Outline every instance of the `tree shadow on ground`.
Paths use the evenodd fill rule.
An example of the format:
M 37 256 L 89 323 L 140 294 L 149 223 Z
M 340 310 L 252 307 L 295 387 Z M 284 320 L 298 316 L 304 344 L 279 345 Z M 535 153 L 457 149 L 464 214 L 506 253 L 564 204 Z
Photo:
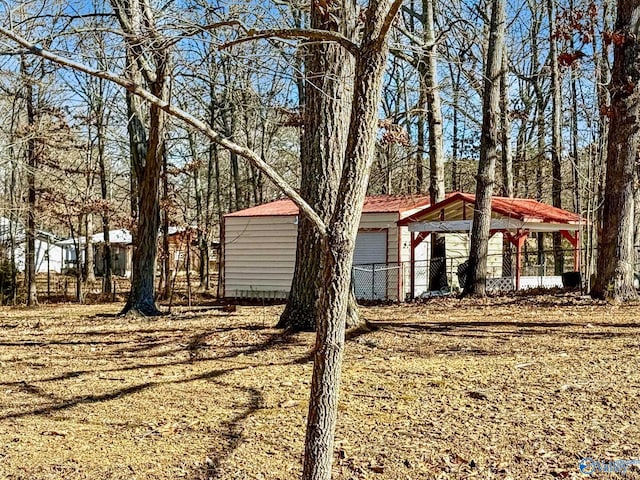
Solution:
M 0 413 L 0 421 L 13 420 L 33 416 L 49 416 L 81 406 L 97 405 L 147 391 L 163 385 L 176 385 L 205 380 L 224 387 L 243 389 L 248 399 L 233 416 L 222 423 L 223 448 L 210 453 L 208 462 L 194 474 L 198 478 L 221 478 L 220 467 L 225 458 L 235 450 L 242 441 L 242 425 L 264 403 L 259 390 L 228 385 L 220 380 L 229 373 L 264 365 L 260 356 L 247 361 L 251 356 L 267 350 L 282 349 L 309 343 L 309 334 L 297 334 L 254 325 L 228 326 L 203 330 L 190 326 L 171 328 L 160 325 L 133 325 L 131 329 L 119 330 L 115 328 L 93 328 L 83 331 L 86 325 L 75 326 L 82 331 L 58 332 L 26 330 L 21 337 L 0 343 L 33 356 L 33 348 L 38 347 L 38 351 L 54 351 L 57 347 L 62 354 L 55 357 L 67 356 L 69 366 L 76 359 L 99 362 L 95 368 L 78 368 L 74 370 L 39 376 L 36 369 L 20 380 L 0 381 L 0 385 L 25 395 L 16 396 L 13 404 L 5 405 Z M 218 363 L 206 371 L 190 375 L 188 370 L 177 378 L 153 378 L 149 380 L 134 377 L 119 379 L 128 383 L 115 388 L 105 380 L 113 380 L 104 376 L 130 371 L 201 364 L 237 359 L 240 355 L 244 360 L 240 363 L 233 362 L 227 367 Z M 241 331 L 256 332 L 255 342 L 242 341 L 242 334 L 236 344 L 210 345 L 212 339 L 220 340 L 220 335 Z M 64 394 L 59 382 L 78 379 L 79 377 L 99 383 L 100 393 L 92 386 L 79 387 L 85 391 Z M 307 363 L 313 359 L 313 349 L 306 348 L 302 354 L 298 351 L 294 357 L 272 365 L 291 365 Z M 347 332 L 347 342 L 371 331 L 367 329 L 358 329 Z M 113 365 L 100 366 L 101 360 L 109 360 Z M 26 358 L 18 353 L 16 363 Z M 94 352 L 89 349 L 94 346 L 99 348 Z M 225 350 L 216 355 L 218 348 Z M 44 352 L 33 357 L 41 358 Z M 50 363 L 41 367 L 52 367 Z M 81 382 L 73 385 L 85 385 Z
M 424 322 L 411 322 L 382 320 L 371 322 L 374 328 L 411 332 L 434 333 L 445 334 L 452 333 L 458 336 L 463 329 L 466 337 L 473 331 L 484 335 L 490 333 L 497 335 L 513 335 L 549 334 L 549 330 L 559 330 L 577 328 L 583 328 L 596 329 L 594 327 L 640 329 L 640 322 L 616 324 L 611 323 L 586 321 L 582 322 L 542 321 L 538 322 L 508 321 L 501 320 L 491 321 L 460 321 Z M 595 329 L 594 332 L 584 332 L 585 335 L 602 333 Z
M 201 467 L 197 467 L 193 473 L 189 477 L 195 480 L 208 480 L 223 479 L 224 474 L 220 468 L 225 459 L 229 457 L 240 445 L 243 437 L 242 432 L 244 423 L 250 416 L 261 408 L 263 404 L 263 395 L 256 389 L 233 386 L 222 382 L 214 382 L 221 386 L 231 387 L 249 394 L 249 399 L 243 410 L 222 423 L 222 438 L 224 439 L 220 448 L 214 452 L 209 452 L 205 462 Z
M 181 358 L 165 362 L 156 361 L 119 366 L 115 368 L 91 369 L 76 370 L 41 378 L 0 382 L 4 387 L 18 387 L 24 392 L 48 400 L 49 404 L 45 406 L 33 407 L 33 402 L 28 401 L 17 411 L 0 414 L 0 420 L 18 418 L 33 415 L 46 415 L 82 404 L 100 403 L 136 393 L 164 384 L 180 384 L 206 379 L 211 380 L 233 371 L 246 369 L 255 365 L 238 366 L 221 369 L 214 369 L 207 372 L 178 379 L 143 382 L 100 394 L 79 395 L 68 398 L 55 397 L 41 389 L 37 384 L 60 381 L 83 376 L 186 365 L 203 362 L 212 362 L 233 359 L 240 356 L 248 356 L 295 342 L 293 335 L 249 326 L 249 330 L 263 330 L 269 332 L 264 340 L 255 344 L 247 343 L 231 347 L 227 346 L 221 347 L 228 351 L 224 354 L 200 358 L 198 352 L 207 348 L 206 339 L 222 332 L 241 330 L 245 327 L 232 327 L 209 330 L 187 337 L 170 335 L 169 339 L 158 337 L 143 347 L 136 346 L 103 353 L 103 357 L 119 356 L 126 352 L 138 354 L 136 357 L 127 356 L 126 361 L 161 357 L 171 357 L 181 353 Z M 45 339 L 38 341 L 0 342 L 0 346 L 6 345 L 30 348 L 34 346 L 43 347 L 90 345 L 118 345 L 122 343 L 131 344 L 136 340 L 129 340 L 121 342 L 106 340 L 67 341 Z M 150 355 L 148 349 L 178 342 L 177 348 Z M 115 334 L 133 335 L 135 331 L 111 332 Z M 298 359 L 282 363 L 285 365 L 298 363 Z M 94 360 L 101 354 L 94 354 Z

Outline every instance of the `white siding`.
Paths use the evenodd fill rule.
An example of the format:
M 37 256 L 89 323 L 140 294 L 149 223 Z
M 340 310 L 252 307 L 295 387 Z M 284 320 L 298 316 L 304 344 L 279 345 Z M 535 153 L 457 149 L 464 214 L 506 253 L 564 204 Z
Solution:
M 406 226 L 400 227 L 401 249 L 401 262 L 409 262 L 411 259 L 411 233 Z M 416 247 L 415 256 L 415 261 L 424 261 L 429 258 L 430 246 L 430 235 Z
M 62 269 L 64 253 L 63 248 L 55 244 L 37 239 L 35 241 L 35 259 L 36 273 L 46 273 L 47 271 L 60 273 Z M 21 273 L 25 268 L 25 259 L 26 243 L 22 243 L 16 247 L 14 251 L 16 267 Z M 49 253 L 49 260 L 46 259 L 47 250 Z
M 470 244 L 470 235 L 461 233 L 454 234 L 446 234 L 447 264 L 448 272 L 454 288 L 460 288 L 457 275 L 457 267 L 462 263 L 468 260 Z M 502 263 L 503 237 L 502 233 L 497 233 L 489 240 L 487 266 L 489 278 L 498 277 L 502 277 Z
M 451 288 L 459 288 L 457 273 L 457 269 L 460 264 L 468 260 L 470 241 L 470 236 L 465 233 L 451 233 L 446 235 L 446 249 L 447 275 L 449 279 Z M 415 285 L 415 295 L 419 296 L 428 290 L 428 283 L 427 260 L 430 256 L 430 236 L 416 248 Z M 490 277 L 501 277 L 503 239 L 502 234 L 498 233 L 491 238 L 489 244 L 488 271 Z M 401 230 L 402 244 L 402 261 L 410 262 L 410 232 L 404 226 Z M 404 288 L 405 295 L 410 293 L 410 278 L 411 272 L 408 264 L 404 271 Z
M 224 295 L 228 297 L 285 298 L 289 291 L 295 265 L 295 258 L 297 231 L 296 217 L 291 215 L 282 216 L 246 217 L 225 216 L 224 247 Z M 360 231 L 386 233 L 386 254 L 379 257 L 383 262 L 397 262 L 399 255 L 397 213 L 363 213 L 360 224 Z M 397 282 L 394 282 L 390 297 L 397 298 Z
M 296 240 L 297 236 L 297 224 L 295 216 L 271 216 L 267 217 L 225 217 L 224 256 L 225 297 L 244 297 L 261 296 L 284 299 L 289 291 L 295 265 Z

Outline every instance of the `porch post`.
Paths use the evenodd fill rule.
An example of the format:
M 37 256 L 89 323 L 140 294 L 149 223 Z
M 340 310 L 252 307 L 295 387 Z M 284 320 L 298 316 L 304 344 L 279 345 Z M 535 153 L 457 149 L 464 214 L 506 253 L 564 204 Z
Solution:
M 415 241 L 415 233 L 411 231 L 410 238 L 410 293 L 412 301 L 415 297 L 415 246 L 416 248 Z
M 575 231 L 575 238 L 576 240 L 574 246 L 574 271 L 579 271 L 580 269 L 580 248 L 581 240 L 579 231 Z
M 580 236 L 579 231 L 575 231 L 573 235 L 567 230 L 561 230 L 560 232 L 570 243 L 574 248 L 574 271 L 579 271 L 580 265 L 580 248 L 581 240 Z
M 520 290 L 521 265 L 521 255 L 522 243 L 518 234 L 515 241 L 516 247 L 516 272 L 515 287 L 516 291 Z
M 511 243 L 515 244 L 516 250 L 516 260 L 515 285 L 516 291 L 520 289 L 521 272 L 522 256 L 522 248 L 524 244 L 529 233 L 528 231 L 519 231 L 512 235 L 507 232 L 507 237 Z

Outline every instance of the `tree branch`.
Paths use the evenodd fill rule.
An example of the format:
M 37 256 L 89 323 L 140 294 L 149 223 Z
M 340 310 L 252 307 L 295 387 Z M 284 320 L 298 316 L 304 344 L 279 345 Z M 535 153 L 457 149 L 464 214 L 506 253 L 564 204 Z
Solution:
M 61 56 L 37 46 L 10 30 L 0 27 L 0 34 L 12 40 L 33 54 L 62 66 L 83 72 L 89 75 L 107 80 L 119 85 L 135 95 L 156 106 L 172 116 L 180 119 L 204 134 L 216 143 L 246 159 L 262 172 L 288 197 L 299 207 L 300 211 L 309 218 L 323 237 L 327 234 L 326 226 L 320 217 L 300 195 L 266 162 L 256 153 L 250 149 L 242 146 L 224 137 L 197 118 L 181 109 L 173 106 L 168 102 L 159 98 L 132 81 L 108 70 L 98 70 Z
M 224 44 L 218 48 L 225 49 L 238 44 L 259 39 L 269 38 L 292 39 L 298 39 L 321 40 L 335 42 L 343 47 L 354 56 L 358 54 L 359 49 L 358 45 L 354 43 L 339 33 L 331 31 L 315 29 L 278 29 L 274 30 L 267 30 L 261 31 L 247 30 L 247 36 L 233 40 Z
M 406 62 L 416 68 L 419 62 L 417 59 L 412 56 L 408 55 L 405 51 L 398 48 L 391 48 L 390 53 L 397 58 L 398 58 Z
M 182 32 L 178 35 L 166 41 L 164 45 L 168 47 L 172 46 L 179 42 L 182 39 L 191 37 L 200 33 L 208 32 L 223 27 L 242 26 L 241 22 L 234 20 L 229 21 L 224 21 L 213 23 L 207 25 L 201 26 L 197 26 Z
M 402 4 L 402 0 L 394 0 L 391 4 L 383 22 L 379 33 L 376 42 L 378 43 L 386 41 L 386 37 L 400 8 Z

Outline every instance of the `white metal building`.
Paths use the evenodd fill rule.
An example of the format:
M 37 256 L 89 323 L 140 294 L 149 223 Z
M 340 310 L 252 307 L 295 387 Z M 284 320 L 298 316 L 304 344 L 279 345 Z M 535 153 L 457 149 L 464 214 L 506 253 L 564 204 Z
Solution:
M 228 298 L 262 298 L 283 299 L 287 297 L 294 272 L 297 234 L 298 209 L 289 199 L 284 199 L 224 215 L 222 236 L 223 250 L 222 277 L 223 295 Z M 367 197 L 365 201 L 355 248 L 353 286 L 357 298 L 367 300 L 403 300 L 411 293 L 411 278 L 414 278 L 413 295 L 419 296 L 428 290 L 430 239 L 423 241 L 414 248 L 414 268 L 411 272 L 411 233 L 406 225 L 397 225 L 400 221 L 426 208 L 429 204 L 429 195 L 395 196 L 380 195 Z M 455 267 L 469 256 L 469 235 L 457 233 L 446 234 L 447 263 L 451 286 L 456 287 Z M 502 235 L 498 234 L 491 239 L 489 249 L 493 255 L 491 268 L 501 270 Z
M 284 199 L 225 215 L 222 241 L 224 246 L 223 275 L 225 297 L 264 298 L 287 298 L 294 271 L 297 233 L 298 209 L 290 200 Z M 381 196 L 366 197 L 358 234 L 354 259 L 355 268 L 361 264 L 364 271 L 362 285 L 355 284 L 356 294 L 361 298 L 376 298 L 403 299 L 402 280 L 393 282 L 387 281 L 389 276 L 399 275 L 399 262 L 408 261 L 410 253 L 408 228 L 397 226 L 398 221 L 429 204 L 429 196 Z M 372 277 L 370 282 L 365 278 L 373 263 L 376 271 L 386 271 L 384 275 L 369 273 Z M 426 258 L 427 247 L 426 243 L 416 256 Z M 369 291 L 369 284 L 373 284 L 372 292 Z

